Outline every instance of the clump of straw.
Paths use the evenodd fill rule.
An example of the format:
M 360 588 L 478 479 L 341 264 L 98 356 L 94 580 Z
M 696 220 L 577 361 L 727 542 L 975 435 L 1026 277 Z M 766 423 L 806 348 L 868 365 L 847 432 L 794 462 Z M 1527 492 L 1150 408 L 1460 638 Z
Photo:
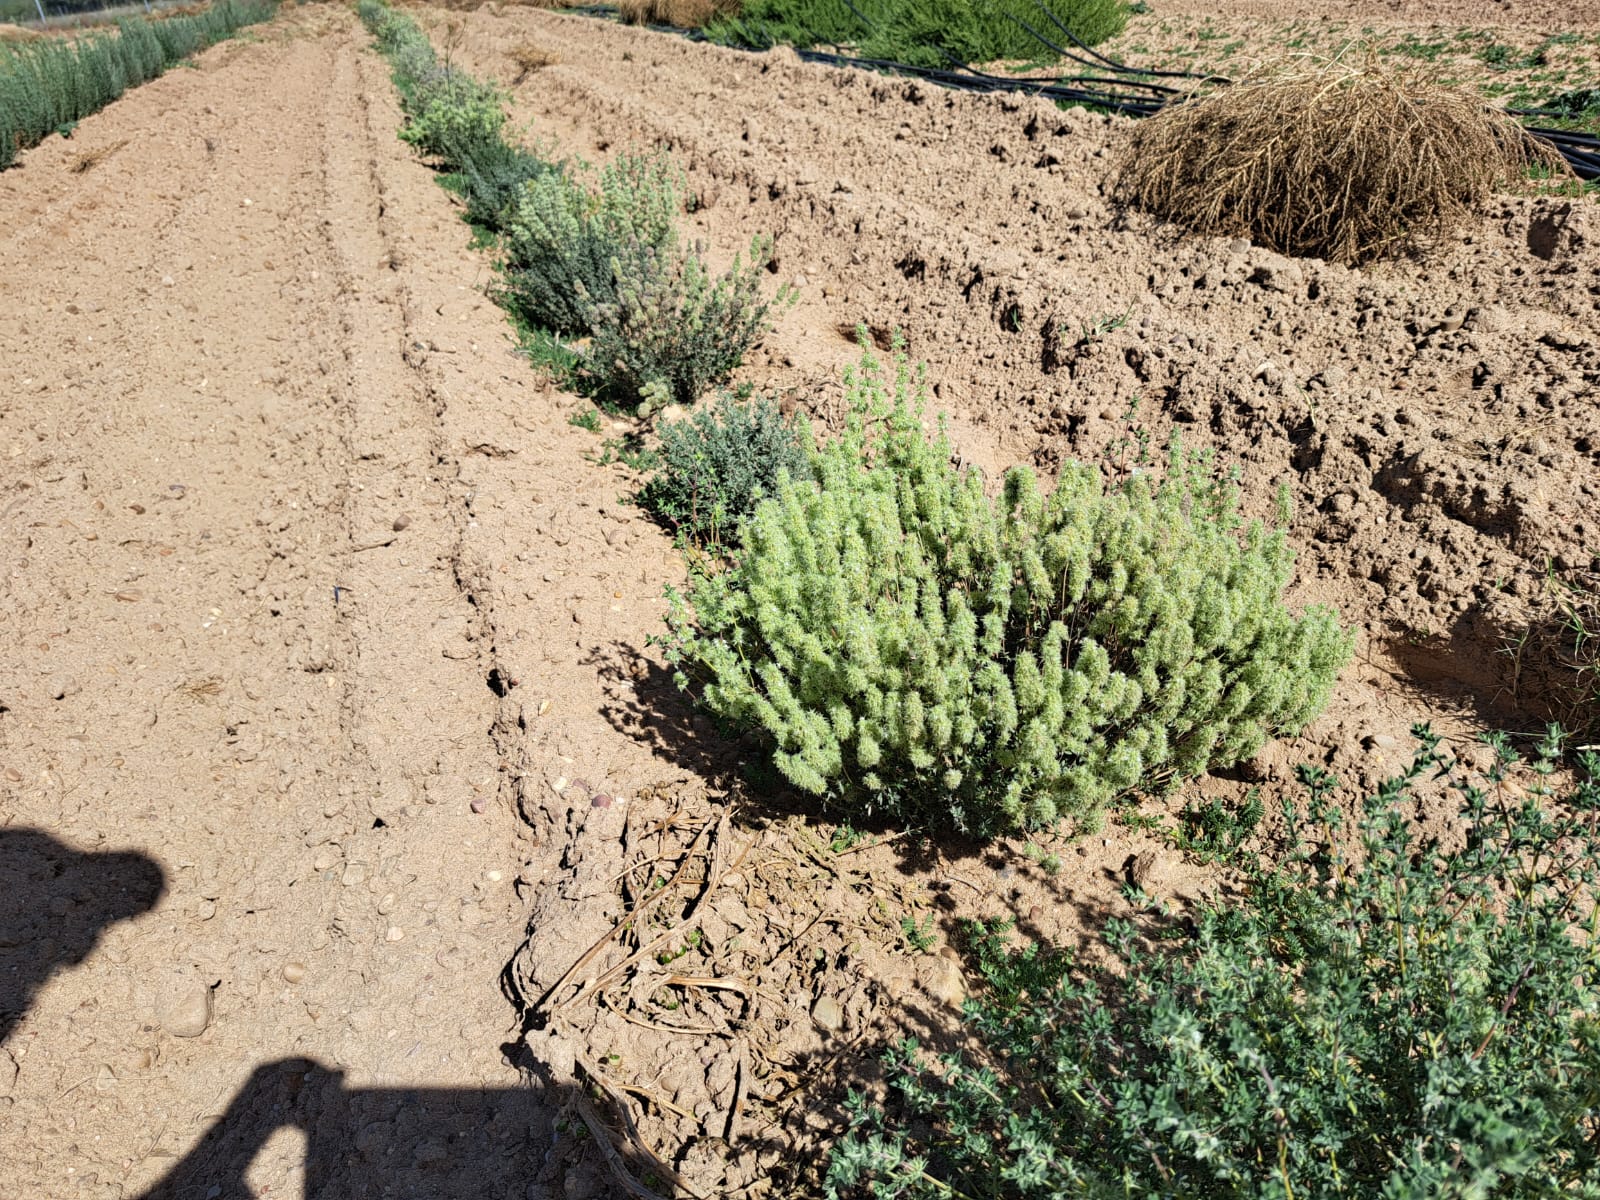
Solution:
M 1201 234 L 1247 238 L 1274 251 L 1356 265 L 1382 256 L 1416 252 L 1450 235 L 1500 188 L 1524 183 L 1536 167 L 1561 176 L 1570 172 L 1558 154 L 1473 95 L 1385 65 L 1370 55 L 1360 64 L 1302 56 L 1172 106 L 1138 125 L 1120 168 L 1115 190 L 1120 201 Z

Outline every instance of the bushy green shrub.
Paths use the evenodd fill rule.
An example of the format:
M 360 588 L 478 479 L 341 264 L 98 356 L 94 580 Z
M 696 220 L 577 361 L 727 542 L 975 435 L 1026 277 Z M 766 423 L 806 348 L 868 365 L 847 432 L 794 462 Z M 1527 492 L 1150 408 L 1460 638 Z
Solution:
M 591 192 L 581 180 L 565 172 L 545 174 L 527 183 L 508 212 L 502 298 L 529 326 L 566 333 L 589 333 L 593 308 L 616 300 L 616 285 L 612 262 L 627 247 L 660 252 L 675 243 L 675 218 L 682 208 L 683 175 L 664 154 L 623 155 L 600 173 L 598 190 Z
M 460 192 L 466 204 L 466 216 L 473 224 L 498 231 L 507 225 L 513 204 L 530 181 L 561 170 L 560 166 L 521 146 L 507 141 L 496 130 L 494 135 L 479 137 L 464 136 L 446 137 L 440 157 L 460 176 Z
M 1023 27 L 1023 23 L 1053 43 L 1067 47 L 1067 38 L 1034 0 L 745 0 L 739 14 L 714 21 L 706 28 L 710 39 L 730 44 L 764 47 L 775 42 L 797 46 L 842 45 L 854 47 L 863 56 L 923 66 L 946 67 L 952 59 L 975 64 L 1007 59 L 1054 61 L 1057 56 Z M 1095 45 L 1123 31 L 1129 9 L 1124 0 L 1045 0 L 1050 13 L 1086 45 Z
M 1426 728 L 1420 757 L 1365 805 L 1359 855 L 1348 857 L 1295 841 L 1279 868 L 1257 869 L 1243 898 L 1203 909 L 1192 932 L 1175 930 L 1149 949 L 1127 922 L 1106 929 L 1111 962 L 1097 965 L 1039 945 L 1008 952 L 991 930 L 977 932 L 977 966 L 984 985 L 967 1007 L 967 1026 L 981 1050 L 930 1063 L 913 1042 L 900 1045 L 888 1065 L 906 1108 L 891 1121 L 852 1098 L 853 1128 L 832 1155 L 828 1196 L 1014 1198 L 1072 1196 L 1336 1200 L 1532 1200 L 1600 1196 L 1600 943 L 1594 938 L 1600 757 L 1586 756 L 1586 778 L 1561 796 L 1508 786 L 1511 759 L 1503 741 L 1487 779 L 1473 779 L 1445 759 Z M 1407 805 L 1410 786 L 1426 772 L 1449 772 L 1469 831 L 1465 848 L 1448 851 L 1414 833 Z M 1323 775 L 1310 770 L 1312 842 L 1342 843 Z M 1535 768 L 1546 779 L 1554 747 L 1547 743 Z
M 94 34 L 72 40 L 48 38 L 18 43 L 0 42 L 0 170 L 12 164 L 17 154 L 58 130 L 68 129 L 134 87 L 156 77 L 183 58 L 231 35 L 241 27 L 270 19 L 276 10 L 275 0 L 221 0 L 202 12 L 190 16 L 123 20 L 114 35 Z
M 999 500 L 990 499 L 978 471 L 953 467 L 946 437 L 927 437 L 920 422 L 921 397 L 902 362 L 891 388 L 870 358 L 846 380 L 852 413 L 845 433 L 813 456 L 817 483 L 781 482 L 745 525 L 733 570 L 695 580 L 688 599 L 673 597 L 671 647 L 682 685 L 698 684 L 704 705 L 736 726 L 762 731 L 771 741 L 775 765 L 796 787 L 859 814 L 884 815 L 925 829 L 953 825 L 983 835 L 1049 826 L 1068 816 L 1091 826 L 1106 803 L 1123 792 L 1249 757 L 1270 737 L 1297 730 L 1321 709 L 1352 644 L 1329 610 L 1313 609 L 1297 619 L 1281 601 L 1294 558 L 1282 533 L 1238 520 L 1234 488 L 1211 477 L 1203 459 L 1179 454 L 1161 483 L 1141 474 L 1108 488 L 1094 468 L 1070 463 L 1048 495 L 1024 467 L 1008 471 Z
M 459 71 L 445 70 L 418 93 L 422 98 L 399 136 L 424 154 L 447 160 L 450 148 L 470 147 L 500 141 L 506 117 L 501 96 L 492 85 L 482 83 Z
M 770 245 L 757 238 L 752 244 L 748 262 L 738 255 L 728 270 L 716 276 L 706 267 L 700 248 L 649 245 L 627 232 L 610 260 L 609 296 L 597 298 L 580 282 L 580 310 L 593 338 L 580 370 L 595 392 L 637 407 L 641 416 L 668 403 L 692 404 L 711 386 L 725 381 L 769 328 L 772 305 L 792 302 L 794 291 L 784 286 L 772 302 L 762 299 L 761 280 L 770 257 Z
M 712 405 L 698 407 L 685 418 L 667 425 L 660 431 L 659 468 L 637 495 L 640 506 L 696 544 L 724 549 L 761 497 L 773 492 L 781 472 L 798 481 L 811 478 L 809 428 L 784 417 L 769 397 L 743 401 L 724 391 Z

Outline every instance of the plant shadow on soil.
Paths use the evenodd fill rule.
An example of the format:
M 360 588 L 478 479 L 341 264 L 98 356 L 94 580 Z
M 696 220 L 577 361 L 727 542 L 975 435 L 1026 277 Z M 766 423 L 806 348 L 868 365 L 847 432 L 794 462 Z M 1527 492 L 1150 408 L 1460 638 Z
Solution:
M 676 683 L 672 669 L 639 653 L 636 648 L 620 641 L 594 650 L 582 661 L 597 670 L 609 696 L 599 712 L 615 730 L 646 745 L 675 766 L 694 773 L 712 787 L 738 793 L 744 817 L 763 823 L 798 816 L 812 822 L 829 820 L 819 801 L 800 796 L 766 761 L 765 749 L 757 735 L 728 733 Z M 848 818 L 858 836 L 894 838 L 905 874 L 923 874 L 945 861 L 988 857 L 993 853 L 988 843 L 951 834 L 940 834 L 937 839 L 903 837 L 893 824 L 859 817 Z M 845 816 L 837 813 L 830 823 L 838 824 Z
M 799 795 L 766 763 L 758 742 L 726 733 L 676 683 L 673 670 L 621 641 L 594 650 L 584 661 L 596 670 L 607 689 L 600 714 L 619 732 L 642 742 L 671 764 L 694 774 L 712 788 L 739 795 L 743 824 L 765 826 L 799 818 L 813 826 L 839 825 L 844 817 L 824 814 L 816 801 Z M 973 901 L 981 896 L 991 908 L 1006 907 L 1020 937 L 1031 939 L 1044 936 L 1026 912 L 1007 903 L 1007 880 L 1023 875 L 1058 906 L 1073 909 L 1079 928 L 1097 930 L 1112 912 L 1098 900 L 1077 890 L 1083 873 L 1052 872 L 1020 856 L 1017 845 L 954 835 L 911 837 L 890 823 L 851 817 L 849 823 L 856 838 L 893 850 L 895 871 L 906 878 L 928 881 L 945 936 L 955 941 L 964 921 L 978 914 Z M 1121 890 L 1126 864 L 1095 864 L 1103 892 Z M 976 870 L 987 887 L 953 874 L 955 867 L 969 873 Z

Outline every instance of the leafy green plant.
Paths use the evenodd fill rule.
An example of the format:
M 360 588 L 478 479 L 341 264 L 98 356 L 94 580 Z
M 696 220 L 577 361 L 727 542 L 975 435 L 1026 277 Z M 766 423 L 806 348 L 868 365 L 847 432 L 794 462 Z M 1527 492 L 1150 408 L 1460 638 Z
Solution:
M 599 433 L 602 427 L 601 423 L 602 419 L 600 413 L 592 408 L 586 408 L 569 416 L 568 424 L 593 433 Z
M 934 917 L 932 913 L 927 913 L 922 921 L 918 921 L 913 914 L 907 913 L 901 920 L 901 930 L 907 946 L 917 953 L 926 954 L 932 952 L 938 942 L 934 931 Z
M 1296 839 L 1279 867 L 1258 869 L 1242 899 L 1202 909 L 1191 932 L 1107 924 L 1110 963 L 1084 962 L 1041 943 L 1010 949 L 995 926 L 974 928 L 976 969 L 984 983 L 965 1020 L 982 1051 L 932 1060 L 906 1041 L 887 1060 L 905 1107 L 892 1118 L 852 1096 L 850 1130 L 830 1159 L 826 1191 L 833 1198 L 1122 1196 L 1435 1200 L 1600 1196 L 1600 1146 L 1593 1121 L 1600 1102 L 1600 942 L 1595 941 L 1600 757 L 1587 755 L 1582 779 L 1558 797 L 1549 785 L 1558 743 L 1541 745 L 1528 790 L 1513 785 L 1514 759 L 1502 738 L 1486 778 L 1467 776 L 1424 726 L 1419 757 L 1364 805 L 1358 854 L 1320 853 Z M 1470 833 L 1464 849 L 1420 839 L 1408 815 L 1411 788 L 1428 774 L 1447 775 Z M 1311 772 L 1310 830 L 1330 847 L 1345 841 L 1322 772 Z M 1295 894 L 1300 908 L 1287 928 L 1273 897 Z
M 1078 345 L 1083 346 L 1098 343 L 1111 333 L 1124 328 L 1132 318 L 1132 308 L 1119 313 L 1101 313 L 1088 322 L 1081 322 Z
M 506 117 L 501 96 L 494 87 L 452 69 L 425 90 L 425 99 L 400 132 L 400 137 L 424 154 L 444 159 L 450 165 L 454 165 L 449 152 L 481 153 L 485 143 L 499 142 Z
M 1254 835 L 1266 813 L 1258 788 L 1252 788 L 1241 803 L 1231 804 L 1222 799 L 1214 798 L 1200 805 L 1190 802 L 1180 815 L 1178 824 L 1171 836 L 1172 843 L 1177 849 L 1194 855 L 1204 861 L 1232 860 L 1240 855 L 1246 842 Z
M 683 178 L 665 155 L 624 155 L 600 172 L 598 189 L 592 192 L 568 172 L 550 172 L 527 181 L 508 210 L 501 300 L 531 326 L 566 333 L 589 333 L 594 309 L 616 299 L 614 260 L 626 244 L 636 254 L 644 249 L 663 250 L 675 242 L 674 221 L 682 206 Z
M 830 840 L 829 847 L 830 852 L 837 854 L 850 850 L 866 841 L 866 834 L 857 830 L 846 822 L 836 827 Z
M 0 42 L 0 170 L 12 165 L 18 153 L 57 131 L 69 136 L 76 123 L 118 98 L 128 89 L 156 77 L 191 54 L 228 37 L 244 26 L 268 20 L 276 13 L 276 0 L 222 0 L 194 15 L 155 19 L 126 19 L 119 22 L 116 34 L 90 34 L 76 39 L 50 38 L 18 43 Z
M 813 455 L 814 484 L 782 477 L 744 525 L 732 570 L 694 578 L 688 597 L 671 597 L 669 650 L 680 677 L 719 718 L 766 737 L 776 766 L 795 787 L 857 814 L 888 816 L 913 827 L 965 829 L 980 835 L 1053 826 L 1067 817 L 1091 827 L 1115 796 L 1249 757 L 1270 737 L 1297 730 L 1321 709 L 1352 644 L 1328 609 L 1294 616 L 1281 600 L 1294 560 L 1283 533 L 1238 518 L 1236 488 L 1212 475 L 1207 458 L 1177 451 L 1163 480 L 1144 473 L 1107 487 L 1096 468 L 1070 463 L 1049 494 L 1025 467 L 1007 472 L 999 499 L 991 499 L 977 470 L 954 467 L 945 435 L 927 436 L 921 422 L 921 395 L 903 361 L 887 382 L 870 356 L 845 380 L 851 413 L 844 434 Z
M 741 400 L 724 391 L 714 404 L 696 409 L 684 419 L 665 425 L 660 432 L 660 468 L 637 494 L 641 507 L 697 545 L 722 549 L 730 543 L 739 524 L 749 516 L 762 496 L 772 493 L 781 472 L 798 481 L 811 478 L 809 428 L 785 418 L 770 399 Z
M 658 451 L 647 447 L 639 433 L 629 433 L 620 438 L 608 438 L 602 444 L 600 454 L 591 460 L 602 466 L 618 463 L 635 471 L 649 471 L 659 466 L 661 460 Z

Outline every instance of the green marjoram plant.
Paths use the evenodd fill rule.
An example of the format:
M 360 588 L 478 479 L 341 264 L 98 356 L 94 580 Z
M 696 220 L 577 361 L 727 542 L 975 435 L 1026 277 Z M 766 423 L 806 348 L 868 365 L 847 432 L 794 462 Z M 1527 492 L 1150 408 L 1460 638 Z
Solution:
M 915 828 L 956 827 L 982 836 L 1053 826 L 1066 817 L 1094 828 L 1105 805 L 1120 794 L 1247 758 L 1271 737 L 1296 731 L 1321 710 L 1352 643 L 1330 610 L 1315 608 L 1296 618 L 1282 601 L 1294 558 L 1283 533 L 1240 521 L 1235 487 L 1214 477 L 1204 456 L 1177 453 L 1164 480 L 1139 474 L 1108 488 L 1095 468 L 1070 463 L 1048 494 L 1025 467 L 1008 471 L 999 500 L 989 498 L 978 471 L 954 467 L 947 438 L 923 433 L 920 394 L 902 360 L 891 384 L 870 357 L 846 379 L 851 414 L 844 434 L 814 455 L 815 483 L 782 478 L 745 525 L 732 570 L 696 577 L 686 598 L 672 595 L 667 644 L 683 685 L 734 727 L 763 732 L 778 770 L 796 787 L 857 815 L 888 817 Z
M 980 984 L 965 1010 L 973 1051 L 931 1059 L 908 1040 L 888 1056 L 889 1076 L 904 1101 L 892 1113 L 851 1096 L 851 1129 L 832 1154 L 824 1193 L 834 1200 L 1030 1200 L 1065 1196 L 1256 1200 L 1590 1200 L 1600 1196 L 1600 953 L 1596 925 L 1600 756 L 1585 754 L 1578 783 L 1558 796 L 1549 784 L 1559 739 L 1541 745 L 1529 790 L 1513 784 L 1514 759 L 1502 737 L 1485 778 L 1473 778 L 1440 752 L 1438 739 L 1421 726 L 1422 750 L 1410 768 L 1365 804 L 1358 855 L 1348 856 L 1300 841 L 1301 814 L 1286 801 L 1292 842 L 1278 867 L 1253 869 L 1242 897 L 1204 907 L 1190 929 L 1136 929 L 1125 920 L 1107 924 L 1108 961 L 1083 961 L 1039 943 L 1009 950 L 992 927 L 973 930 Z M 1447 849 L 1414 831 L 1410 791 L 1427 774 L 1447 775 L 1468 830 L 1465 847 Z M 1326 772 L 1307 768 L 1311 843 L 1344 843 Z
M 501 96 L 493 85 L 483 83 L 456 69 L 440 68 L 437 78 L 422 81 L 419 91 L 422 101 L 400 133 L 400 137 L 426 155 L 447 159 L 452 147 L 500 139 L 506 116 Z

